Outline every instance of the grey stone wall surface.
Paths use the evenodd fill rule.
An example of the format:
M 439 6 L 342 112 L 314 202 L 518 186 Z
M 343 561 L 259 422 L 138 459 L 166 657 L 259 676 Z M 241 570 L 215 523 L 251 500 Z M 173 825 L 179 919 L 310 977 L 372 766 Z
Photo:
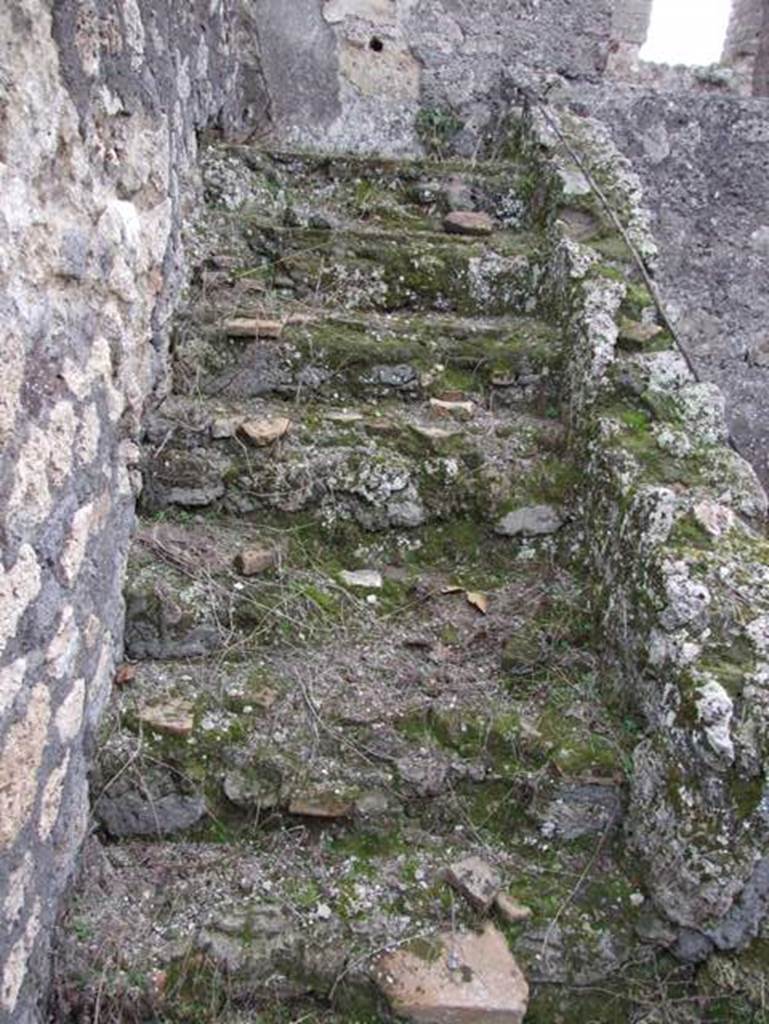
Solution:
M 237 136 L 265 115 L 253 24 L 237 0 L 6 0 L 0 7 L 0 323 L 0 632 L 0 1019 L 15 1023 L 39 1020 L 37 1003 L 45 994 L 46 953 L 59 897 L 68 882 L 87 823 L 87 759 L 95 727 L 109 690 L 122 633 L 122 576 L 138 480 L 136 442 L 147 400 L 163 381 L 165 349 L 164 325 L 180 281 L 180 230 L 199 130 L 213 126 Z
M 766 534 L 767 497 L 750 465 L 726 445 L 723 395 L 714 385 L 695 382 L 677 347 L 627 353 L 619 343 L 623 310 L 637 268 L 628 259 L 622 275 L 605 276 L 599 251 L 563 238 L 544 277 L 549 302 L 568 340 L 566 372 L 570 394 L 570 420 L 580 453 L 579 505 L 583 553 L 592 581 L 592 601 L 604 647 L 604 681 L 640 712 L 646 727 L 635 749 L 624 835 L 655 908 L 674 927 L 670 942 L 682 960 L 702 960 L 714 950 L 744 949 L 760 932 L 769 900 L 769 877 L 766 773 L 769 727 L 766 711 L 767 647 L 764 641 L 769 603 Z M 551 149 L 552 165 L 540 167 L 542 177 L 555 171 L 568 189 L 575 169 L 559 141 L 566 138 L 621 210 L 640 251 L 653 252 L 654 240 L 644 239 L 646 219 L 633 170 L 607 137 L 605 124 L 567 111 L 543 113 L 534 108 L 529 131 L 539 145 L 529 145 L 533 161 Z M 643 388 L 664 398 L 667 411 L 652 425 L 645 441 L 620 426 Z M 736 651 L 744 651 L 734 686 Z M 631 376 L 638 382 L 635 392 L 626 386 Z
M 751 461 L 765 485 L 769 482 L 769 416 L 767 398 L 769 391 L 769 295 L 766 288 L 769 262 L 769 110 L 765 101 L 704 92 L 663 94 L 629 88 L 612 87 L 582 94 L 585 105 L 604 122 L 640 178 L 660 253 L 656 276 L 668 311 L 703 380 L 719 384 L 726 396 L 730 429 L 741 452 Z
M 618 75 L 632 73 L 636 68 L 640 51 L 646 40 L 650 23 L 652 7 L 652 0 L 626 0 L 613 6 L 612 29 L 607 70 Z
M 753 95 L 769 95 L 769 7 L 764 0 L 734 0 L 726 39 L 723 52 L 723 60 L 739 71 L 744 77 Z
M 454 112 L 466 126 L 469 146 L 490 119 L 490 101 L 499 94 L 502 75 L 512 69 L 522 78 L 555 72 L 569 78 L 597 80 L 606 66 L 612 32 L 612 10 L 637 30 L 637 18 L 626 17 L 626 7 L 638 7 L 638 1 L 613 5 L 604 0 L 436 0 L 298 0 L 289 6 L 280 0 L 256 0 L 265 58 L 265 74 L 280 140 L 287 145 L 368 152 L 405 153 L 420 148 L 413 121 L 419 108 Z

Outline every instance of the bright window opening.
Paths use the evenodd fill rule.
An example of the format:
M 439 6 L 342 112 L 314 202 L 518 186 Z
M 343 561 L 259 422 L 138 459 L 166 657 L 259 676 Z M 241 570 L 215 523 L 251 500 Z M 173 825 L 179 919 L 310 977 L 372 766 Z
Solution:
M 649 33 L 640 54 L 642 60 L 673 65 L 679 64 L 704 66 L 719 62 L 723 51 L 731 7 L 731 0 L 654 0 Z

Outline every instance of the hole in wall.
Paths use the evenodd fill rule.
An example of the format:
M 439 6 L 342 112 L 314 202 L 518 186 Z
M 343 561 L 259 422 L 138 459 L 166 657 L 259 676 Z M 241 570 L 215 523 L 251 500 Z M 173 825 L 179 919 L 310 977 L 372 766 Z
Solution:
M 653 0 L 650 26 L 646 41 L 640 52 L 640 58 L 645 61 L 671 65 L 705 66 L 721 62 L 733 0 Z
M 369 48 L 373 51 L 377 53 L 381 53 L 384 49 L 384 43 L 379 37 L 375 36 L 371 38 L 369 44 Z

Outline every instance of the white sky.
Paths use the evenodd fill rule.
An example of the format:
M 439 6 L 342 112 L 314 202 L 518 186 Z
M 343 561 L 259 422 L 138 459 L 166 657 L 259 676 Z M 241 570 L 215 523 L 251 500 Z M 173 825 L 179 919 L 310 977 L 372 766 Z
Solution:
M 642 59 L 667 64 L 706 65 L 719 62 L 724 43 L 732 0 L 654 0 L 649 35 L 641 53 Z

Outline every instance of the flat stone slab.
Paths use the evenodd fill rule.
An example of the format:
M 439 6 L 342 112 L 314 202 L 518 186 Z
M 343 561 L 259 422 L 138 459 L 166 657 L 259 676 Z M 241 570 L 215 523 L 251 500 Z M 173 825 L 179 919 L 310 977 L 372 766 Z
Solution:
M 285 435 L 291 427 L 291 421 L 286 417 L 276 417 L 261 419 L 247 420 L 240 424 L 238 432 L 243 439 L 257 447 L 264 447 L 273 443 Z
M 194 728 L 194 705 L 190 702 L 182 700 L 174 700 L 166 703 L 143 706 L 138 713 L 138 718 L 141 723 L 156 732 L 183 737 L 190 736 Z
M 481 934 L 469 933 L 461 934 L 443 933 L 433 942 L 424 942 L 425 948 L 402 948 L 378 957 L 372 968 L 372 977 L 389 1002 L 394 1013 L 420 1024 L 521 1024 L 527 1011 L 529 994 L 528 983 L 509 949 L 504 935 L 489 922 Z
M 261 573 L 273 567 L 277 560 L 277 552 L 272 548 L 260 545 L 243 549 L 235 558 L 234 562 L 236 570 L 243 576 L 252 576 Z
M 225 331 L 229 337 L 238 338 L 258 338 L 277 339 L 281 336 L 283 329 L 283 322 L 257 318 L 233 318 L 225 323 Z
M 324 413 L 324 419 L 330 422 L 338 423 L 342 425 L 347 425 L 362 422 L 365 418 L 362 413 L 353 411 L 339 410 L 330 410 Z
M 483 237 L 491 235 L 494 229 L 494 222 L 488 214 L 482 212 L 468 211 L 453 211 L 446 216 L 443 222 L 444 229 L 447 233 L 475 237 Z
M 381 573 L 371 570 L 342 570 L 339 575 L 341 581 L 346 585 L 353 588 L 370 589 L 381 589 L 383 585 L 383 579 Z
M 436 398 L 431 398 L 429 403 L 432 414 L 437 417 L 456 416 L 463 419 L 467 419 L 473 416 L 476 410 L 475 403 L 469 400 L 463 401 L 459 400 L 453 401 L 444 400 Z
M 317 794 L 296 795 L 291 799 L 288 809 L 289 813 L 296 816 L 332 820 L 349 816 L 354 809 L 352 803 L 333 793 L 315 793 Z
M 426 441 L 432 446 L 439 446 L 441 442 L 446 441 L 458 436 L 458 431 L 441 427 L 424 426 L 419 424 L 415 424 L 410 427 L 414 434 Z
M 447 882 L 467 899 L 477 909 L 486 913 L 502 888 L 502 880 L 496 869 L 478 857 L 472 856 L 450 865 L 447 869 L 444 876 Z
M 495 527 L 495 531 L 498 535 L 510 537 L 521 536 L 542 536 L 555 533 L 560 529 L 564 521 L 562 514 L 558 508 L 548 505 L 539 505 L 520 508 L 512 511 L 503 517 Z

